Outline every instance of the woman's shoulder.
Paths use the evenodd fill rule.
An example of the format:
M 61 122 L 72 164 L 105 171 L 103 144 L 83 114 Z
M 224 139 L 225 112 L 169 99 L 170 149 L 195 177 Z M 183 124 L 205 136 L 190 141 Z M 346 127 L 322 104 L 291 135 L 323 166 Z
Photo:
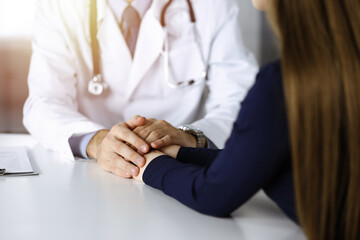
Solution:
M 282 78 L 281 65 L 281 61 L 279 60 L 274 62 L 273 62 L 266 65 L 262 67 L 257 75 L 256 80 L 256 82 L 261 84 L 263 85 L 267 85 L 271 86 L 276 87 L 276 85 L 282 85 Z
M 261 69 L 257 75 L 256 80 L 254 86 L 250 90 L 241 105 L 241 110 L 237 122 L 239 123 L 241 122 L 249 124 L 252 122 L 261 121 L 264 119 L 268 119 L 272 116 L 278 117 L 279 116 L 283 116 L 285 111 L 284 100 L 284 96 L 282 83 L 281 68 L 281 61 L 276 61 L 261 68 Z
M 266 65 L 262 67 L 256 77 L 256 80 L 253 87 L 249 91 L 247 98 L 253 99 L 257 101 L 267 101 L 275 96 L 282 97 L 283 88 L 282 87 L 281 61 L 277 61 Z

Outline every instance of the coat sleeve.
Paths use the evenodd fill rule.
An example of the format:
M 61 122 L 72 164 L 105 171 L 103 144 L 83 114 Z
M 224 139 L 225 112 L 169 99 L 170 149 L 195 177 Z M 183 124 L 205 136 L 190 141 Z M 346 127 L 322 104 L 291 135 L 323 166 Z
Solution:
M 258 70 L 258 66 L 254 57 L 246 48 L 243 44 L 239 20 L 239 8 L 237 2 L 232 0 L 212 1 L 215 3 L 211 9 L 215 13 L 211 14 L 213 19 L 208 19 L 213 22 L 208 23 L 217 26 L 211 40 L 209 56 L 209 75 L 208 86 L 209 92 L 206 102 L 206 112 L 204 118 L 192 123 L 190 125 L 203 131 L 206 137 L 210 139 L 218 148 L 223 148 L 226 141 L 230 134 L 232 127 L 240 108 L 240 103 L 245 97 L 255 80 L 255 76 Z
M 104 127 L 91 121 L 87 118 L 78 112 L 76 84 L 77 86 L 77 63 L 74 52 L 71 50 L 70 43 L 73 40 L 69 28 L 64 19 L 63 13 L 72 10 L 61 5 L 61 1 L 41 0 L 37 2 L 37 9 L 34 29 L 33 52 L 28 79 L 29 92 L 29 96 L 24 106 L 24 115 L 23 122 L 28 131 L 46 148 L 52 150 L 60 152 L 70 159 L 74 159 L 68 141 L 69 137 L 77 133 L 86 133 L 96 131 L 104 128 Z

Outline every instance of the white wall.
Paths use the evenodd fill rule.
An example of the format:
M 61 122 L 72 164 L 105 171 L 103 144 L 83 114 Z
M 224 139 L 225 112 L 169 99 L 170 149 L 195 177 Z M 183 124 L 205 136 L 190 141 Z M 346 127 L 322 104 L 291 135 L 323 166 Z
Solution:
M 0 132 L 24 132 L 25 130 L 22 124 L 22 107 L 27 96 L 28 92 L 26 81 L 28 72 L 31 52 L 31 39 L 35 1 L 37 0 L 0 0 Z
M 35 9 L 35 0 L 0 0 L 0 38 L 14 38 L 31 37 L 32 31 L 33 21 Z
M 264 13 L 257 10 L 252 6 L 251 0 L 237 0 L 239 4 L 240 8 L 240 19 L 239 19 L 242 29 L 243 37 L 245 45 L 254 53 L 260 65 L 262 65 L 271 61 L 278 58 L 278 52 L 274 42 L 274 36 L 273 36 L 265 15 Z

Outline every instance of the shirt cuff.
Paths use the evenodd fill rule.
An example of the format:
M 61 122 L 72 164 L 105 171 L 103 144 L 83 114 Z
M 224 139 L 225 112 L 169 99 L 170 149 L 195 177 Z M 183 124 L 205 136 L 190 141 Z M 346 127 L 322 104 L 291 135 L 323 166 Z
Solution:
M 95 132 L 84 134 L 76 134 L 70 137 L 68 141 L 74 157 L 78 157 L 86 159 L 90 159 L 86 152 L 87 146 L 88 145 L 90 141 L 97 132 L 96 130 Z

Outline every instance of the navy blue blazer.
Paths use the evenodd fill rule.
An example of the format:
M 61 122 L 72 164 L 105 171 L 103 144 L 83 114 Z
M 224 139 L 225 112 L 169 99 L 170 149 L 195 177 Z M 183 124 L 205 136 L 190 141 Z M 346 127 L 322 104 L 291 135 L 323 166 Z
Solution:
M 242 103 L 241 110 L 233 127 L 232 133 L 227 142 L 224 150 L 197 149 L 191 148 L 180 148 L 176 160 L 168 156 L 161 156 L 153 160 L 144 172 L 143 179 L 145 183 L 164 192 L 193 209 L 202 213 L 221 217 L 228 216 L 261 189 L 281 208 L 284 213 L 294 221 L 298 222 L 295 209 L 293 179 L 287 120 L 282 83 L 280 61 L 262 68 L 258 74 L 254 85 Z

